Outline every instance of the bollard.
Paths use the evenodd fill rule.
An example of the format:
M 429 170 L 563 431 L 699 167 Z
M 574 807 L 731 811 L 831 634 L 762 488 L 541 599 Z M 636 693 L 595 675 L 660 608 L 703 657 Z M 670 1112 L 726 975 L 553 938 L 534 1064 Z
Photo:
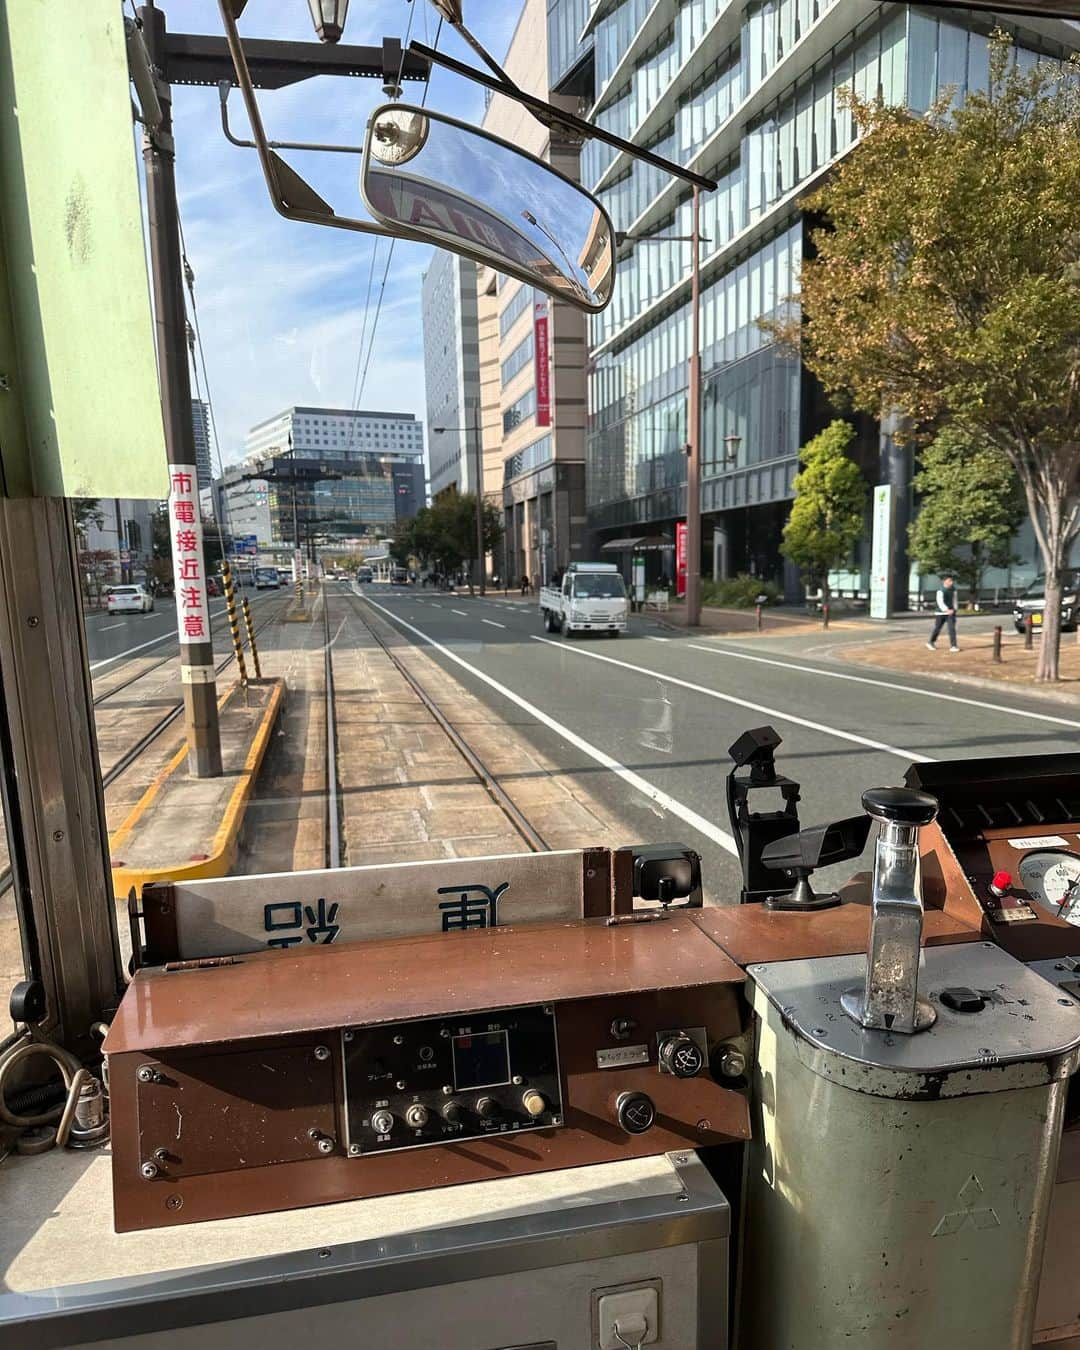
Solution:
M 993 662 L 1000 664 L 1002 660 L 1002 625 L 996 625 L 993 631 Z
M 242 685 L 247 686 L 247 674 L 239 631 L 236 605 L 231 570 L 227 560 L 222 561 L 222 577 L 232 643 Z
M 757 631 L 762 631 L 763 627 L 763 607 L 760 603 L 756 605 L 756 627 Z
M 255 678 L 261 678 L 261 670 L 255 633 L 251 618 L 250 605 L 246 594 L 241 601 L 248 641 L 252 656 Z
M 1024 624 L 1024 645 L 1025 649 L 1031 649 L 1033 645 L 1033 621 L 1032 614 L 1028 613 L 1025 617 Z
M 828 629 L 830 616 L 830 608 L 828 602 L 825 602 L 822 607 L 823 628 Z

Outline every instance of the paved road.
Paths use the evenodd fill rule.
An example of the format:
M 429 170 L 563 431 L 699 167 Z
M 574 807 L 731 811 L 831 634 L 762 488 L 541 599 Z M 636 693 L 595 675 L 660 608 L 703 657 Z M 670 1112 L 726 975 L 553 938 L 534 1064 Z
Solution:
M 902 781 L 907 766 L 918 760 L 1073 750 L 1080 723 L 1065 706 L 1007 693 L 958 692 L 955 685 L 851 665 L 820 651 L 826 642 L 856 640 L 856 634 L 733 639 L 677 635 L 651 620 L 633 619 L 632 632 L 615 641 L 598 637 L 563 638 L 544 634 L 534 602 L 485 600 L 382 586 L 357 588 L 404 634 L 527 734 L 545 754 L 581 774 L 602 801 L 634 826 L 643 842 L 685 841 L 703 853 L 709 890 L 718 898 L 733 898 L 739 881 L 726 815 L 723 781 L 729 769 L 728 747 L 747 728 L 771 723 L 783 738 L 779 766 L 803 785 L 802 821 L 809 825 L 858 813 L 863 788 Z M 851 873 L 855 864 L 844 864 L 823 876 L 834 884 Z
M 107 668 L 114 669 L 119 660 L 143 654 L 164 655 L 178 647 L 176 635 L 176 611 L 174 601 L 170 598 L 158 600 L 154 610 L 147 614 L 116 614 L 96 613 L 87 615 L 84 622 L 87 639 L 91 672 Z M 223 599 L 210 600 L 210 611 L 212 622 L 217 618 L 217 625 L 227 636 L 228 630 L 224 617 L 225 603 Z M 285 592 L 265 590 L 261 592 L 246 592 L 254 609 L 268 598 Z

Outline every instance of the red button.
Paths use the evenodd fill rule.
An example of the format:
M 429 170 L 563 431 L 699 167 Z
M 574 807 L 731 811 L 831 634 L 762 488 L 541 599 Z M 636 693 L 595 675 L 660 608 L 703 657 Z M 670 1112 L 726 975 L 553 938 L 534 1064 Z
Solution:
M 1013 880 L 1011 875 L 1008 871 L 1000 870 L 995 873 L 991 882 L 991 889 L 1000 896 L 1011 889 Z

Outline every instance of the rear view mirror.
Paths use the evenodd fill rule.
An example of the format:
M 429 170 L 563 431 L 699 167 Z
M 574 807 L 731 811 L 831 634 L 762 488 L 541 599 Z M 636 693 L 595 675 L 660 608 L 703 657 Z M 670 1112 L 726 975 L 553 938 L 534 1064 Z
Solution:
M 589 312 L 601 311 L 611 299 L 614 280 L 613 230 L 604 208 L 579 186 L 534 156 L 454 119 L 413 106 L 388 103 L 375 111 L 368 122 L 360 184 L 363 200 L 377 221 L 405 238 L 422 239 L 491 266 Z

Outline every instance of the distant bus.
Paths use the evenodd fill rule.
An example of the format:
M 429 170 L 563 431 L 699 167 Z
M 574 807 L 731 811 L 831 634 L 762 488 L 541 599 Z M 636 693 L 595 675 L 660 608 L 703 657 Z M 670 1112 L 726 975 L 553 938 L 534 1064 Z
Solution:
M 390 578 L 391 584 L 400 585 L 408 584 L 409 576 L 407 569 L 399 566 L 395 566 L 391 569 Z
M 255 573 L 255 583 L 256 589 L 277 588 L 282 584 L 279 570 L 275 567 L 258 567 Z
M 369 583 L 373 581 L 373 569 L 369 566 L 362 565 L 357 568 L 356 579 L 359 583 Z

